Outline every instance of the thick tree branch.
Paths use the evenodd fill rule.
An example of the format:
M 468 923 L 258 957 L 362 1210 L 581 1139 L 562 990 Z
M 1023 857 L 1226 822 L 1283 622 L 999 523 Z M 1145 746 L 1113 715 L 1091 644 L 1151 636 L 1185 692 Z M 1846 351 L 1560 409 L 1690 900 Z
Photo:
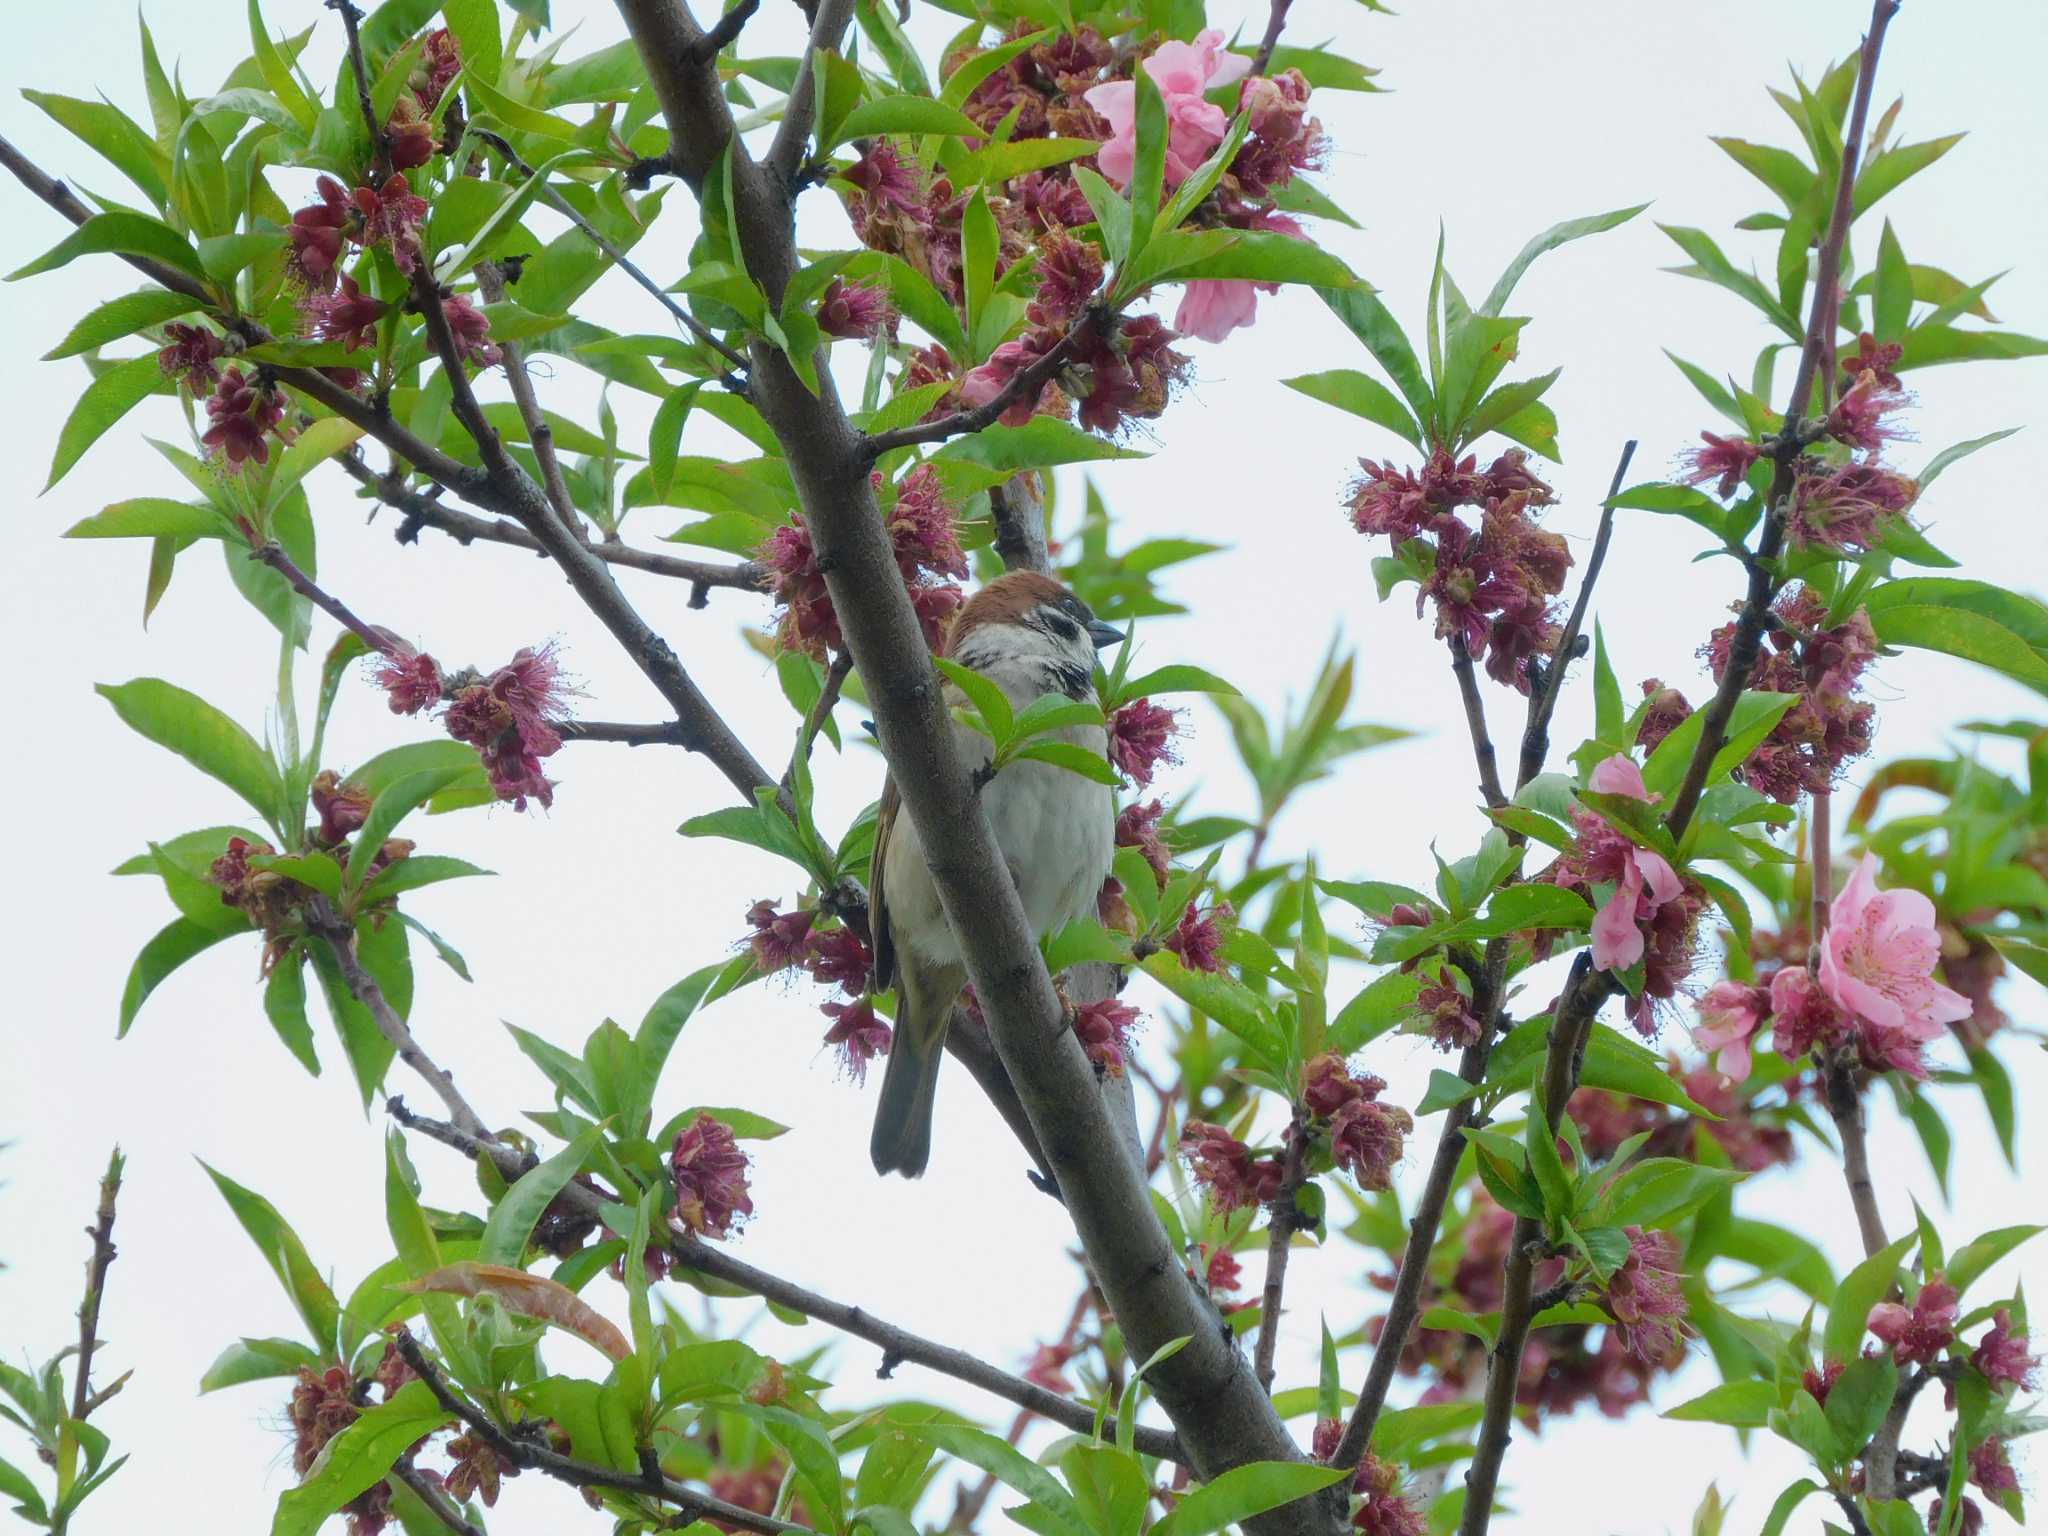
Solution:
M 1549 751 L 1549 730 L 1569 664 L 1575 657 L 1593 593 L 1611 543 L 1616 511 L 1612 503 L 1621 490 L 1637 444 L 1632 438 L 1624 444 L 1601 513 L 1596 536 L 1570 616 L 1538 688 L 1533 688 L 1521 746 L 1517 778 L 1518 792 L 1540 773 Z
M 1151 1384 L 1203 1478 L 1249 1461 L 1301 1457 L 1210 1302 L 1189 1279 L 1154 1211 L 1136 1153 L 1128 1151 L 1115 1114 L 1065 1016 L 967 770 L 953 750 L 944 698 L 869 483 L 868 440 L 851 425 L 825 369 L 814 395 L 780 352 L 758 341 L 753 347 L 752 396 L 784 450 L 846 640 L 867 691 L 882 748 L 923 847 L 934 852 L 932 872 L 998 1052 L 1041 1144 L 1102 1290 L 1135 1359 L 1185 1336 L 1187 1345 L 1155 1368 Z M 696 30 L 671 0 L 618 0 L 669 123 L 672 159 L 694 186 L 729 143 L 734 224 L 749 273 L 776 306 L 797 269 L 786 189 L 735 145 L 731 119 L 714 77 L 685 58 L 678 47 Z M 1342 1519 L 1342 1499 L 1318 1497 L 1254 1519 L 1254 1536 L 1334 1531 Z M 821 0 L 813 42 L 830 46 L 843 30 L 847 0 Z M 801 145 L 808 128 L 785 118 L 781 142 Z
M 1043 483 L 1037 471 L 1029 471 L 1016 475 L 990 492 L 995 549 L 1007 570 L 1028 569 L 1050 575 L 1051 563 L 1047 540 Z
M 1782 426 L 1771 450 L 1776 464 L 1743 608 L 1739 614 L 1719 688 L 1704 712 L 1700 738 L 1666 821 L 1674 836 L 1681 836 L 1695 811 L 1713 761 L 1725 744 L 1729 722 L 1753 668 L 1779 584 L 1769 568 L 1782 551 L 1785 529 L 1784 507 L 1793 485 L 1796 464 L 1806 441 L 1803 425 L 1823 357 L 1832 355 L 1832 343 L 1839 320 L 1839 292 L 1842 257 L 1853 212 L 1853 197 L 1883 37 L 1901 0 L 1876 0 L 1869 29 L 1862 45 L 1833 208 L 1816 260 L 1815 287 L 1805 339 Z M 1825 398 L 1832 381 L 1819 379 Z
M 117 1145 L 113 1150 L 100 1184 L 94 1223 L 86 1229 L 94 1244 L 85 1268 L 85 1287 L 78 1313 L 79 1333 L 72 1400 L 71 1418 L 81 1421 L 120 1389 L 128 1377 L 124 1376 L 98 1395 L 91 1390 L 92 1367 L 98 1343 L 98 1326 L 108 1271 L 117 1254 L 113 1239 L 116 1205 L 126 1161 Z
M 1023 400 L 1035 399 L 1042 388 L 1113 315 L 1105 307 L 1094 306 L 1075 322 L 1057 344 L 1031 364 L 1015 373 L 994 396 L 980 406 L 957 411 L 932 421 L 911 425 L 866 437 L 862 445 L 870 459 L 900 448 L 976 433 L 994 425 L 1005 412 Z
M 854 0 L 818 0 L 809 41 L 785 105 L 783 116 L 765 160 L 765 167 L 788 196 L 793 191 L 817 115 L 819 83 L 815 74 L 815 61 L 821 52 L 836 53 L 853 16 Z
M 507 1429 L 453 1391 L 435 1363 L 429 1359 L 409 1330 L 402 1325 L 392 1339 L 404 1362 L 429 1386 L 440 1406 L 478 1435 L 503 1460 L 519 1468 L 536 1470 L 573 1486 L 610 1489 L 653 1499 L 674 1507 L 690 1520 L 711 1519 L 724 1526 L 771 1536 L 812 1536 L 810 1528 L 757 1513 L 689 1488 L 665 1476 L 651 1451 L 643 1451 L 643 1465 L 638 1473 L 622 1472 L 560 1454 L 542 1440 L 516 1431 L 532 1424 Z

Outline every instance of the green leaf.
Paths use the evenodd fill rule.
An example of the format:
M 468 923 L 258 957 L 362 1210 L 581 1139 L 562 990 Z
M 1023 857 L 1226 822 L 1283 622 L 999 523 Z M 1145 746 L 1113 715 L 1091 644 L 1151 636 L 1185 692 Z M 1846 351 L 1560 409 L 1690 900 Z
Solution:
M 1135 107 L 1135 150 L 1133 171 L 1128 190 L 1131 209 L 1130 255 L 1141 254 L 1150 240 L 1161 201 L 1168 136 L 1168 122 L 1164 99 L 1148 71 L 1140 69 L 1134 75 Z
M 358 891 L 367 879 L 370 867 L 385 842 L 403 819 L 457 779 L 465 770 L 460 768 L 445 767 L 425 770 L 401 778 L 376 794 L 352 848 L 347 871 L 348 888 Z
M 542 1214 L 578 1172 L 602 1137 L 601 1128 L 594 1127 L 580 1135 L 564 1149 L 524 1174 L 495 1206 L 484 1230 L 477 1254 L 479 1262 L 517 1268 L 521 1264 L 529 1237 Z
M 198 1390 L 204 1394 L 253 1381 L 292 1376 L 301 1368 L 317 1368 L 320 1364 L 320 1355 L 299 1341 L 281 1338 L 242 1338 L 222 1351 L 202 1377 Z
M 165 177 L 169 169 L 169 159 L 149 135 L 117 108 L 103 101 L 91 101 L 25 89 L 21 95 L 97 152 L 136 185 L 155 206 L 162 207 L 166 200 Z
M 200 1162 L 244 1230 L 263 1255 L 297 1309 L 322 1357 L 332 1359 L 342 1309 L 293 1229 L 266 1199 Z
M 231 788 L 268 820 L 275 817 L 282 791 L 277 771 L 268 754 L 242 727 L 197 696 L 159 679 L 143 678 L 119 685 L 97 685 L 96 691 L 108 700 L 124 723 L 148 739 L 180 755 L 197 768 Z
M 962 693 L 981 716 L 998 746 L 1009 738 L 1015 723 L 1014 711 L 1006 695 L 997 683 L 971 668 L 946 658 L 935 658 L 935 664 L 948 680 Z
M 1830 1390 L 1824 1412 L 1840 1446 L 1852 1457 L 1870 1442 L 1890 1409 L 1898 1385 L 1896 1364 L 1887 1356 L 1852 1360 Z
M 264 993 L 265 1013 L 278 1037 L 311 1075 L 319 1076 L 320 1067 L 306 1010 L 306 990 L 301 957 L 294 952 L 279 962 L 272 971 Z
M 1821 1485 L 1809 1479 L 1801 1479 L 1786 1488 L 1774 1503 L 1760 1536 L 1781 1536 L 1799 1505 L 1810 1495 L 1821 1490 Z
M 1992 1266 L 2023 1243 L 2048 1228 L 2038 1225 L 2017 1225 L 1988 1232 L 1959 1248 L 1950 1258 L 1945 1272 L 1947 1280 L 1959 1294 L 1963 1293 Z
M 133 963 L 124 988 L 116 1036 L 125 1036 L 141 1006 L 161 982 L 191 958 L 234 934 L 234 930 L 204 927 L 181 916 L 163 928 L 145 944 Z
M 854 108 L 835 128 L 829 148 L 852 140 L 886 134 L 936 134 L 964 138 L 987 138 L 987 131 L 954 106 L 927 96 L 899 95 L 866 102 Z
M 1049 763 L 1101 784 L 1114 785 L 1119 781 L 1116 771 L 1101 754 L 1073 743 L 1059 742 L 1034 742 L 1015 751 L 1011 759 L 1027 759 Z
M 362 903 L 366 906 L 382 902 L 409 891 L 454 879 L 490 875 L 495 873 L 453 856 L 412 854 L 388 866 L 369 881 L 363 892 Z
M 170 538 L 188 541 L 205 537 L 224 537 L 229 530 L 222 514 L 208 505 L 175 502 L 164 498 L 144 497 L 114 503 L 73 525 L 63 536 L 70 538 Z
M 1181 1497 L 1171 1512 L 1153 1527 L 1154 1536 L 1206 1536 L 1257 1515 L 1318 1492 L 1348 1477 L 1347 1469 L 1326 1467 L 1314 1463 L 1258 1462 L 1235 1467 Z
M 1907 179 L 1935 163 L 1957 144 L 1964 135 L 1960 133 L 1918 143 L 1893 146 L 1876 156 L 1859 170 L 1853 189 L 1853 216 L 1858 218 L 1880 199 Z
M 1064 1536 L 1094 1536 L 1076 1500 L 1050 1472 L 996 1436 L 964 1424 L 930 1423 L 904 1426 L 907 1432 L 936 1444 L 940 1450 L 987 1473 L 1023 1495 L 1045 1512 L 1052 1525 Z
M 1776 1388 L 1771 1382 L 1747 1380 L 1726 1382 L 1663 1413 L 1663 1418 L 1692 1422 L 1711 1422 L 1739 1428 L 1762 1428 L 1767 1424 L 1770 1411 L 1778 1406 Z
M 1980 450 L 2015 434 L 2020 428 L 2008 428 L 1956 444 L 1938 453 L 1920 472 L 1917 478 L 1923 496 L 1927 487 L 1950 465 Z
M 1325 1042 L 1328 1048 L 1349 1055 L 1389 1031 L 1409 1013 L 1421 985 L 1421 977 L 1396 971 L 1384 974 L 1362 988 L 1331 1020 Z
M 1900 371 L 1963 361 L 2020 359 L 2048 354 L 2048 340 L 2008 331 L 1968 331 L 1929 321 L 1909 330 L 1902 339 L 1904 354 L 1895 367 Z
M 56 485 L 92 445 L 147 396 L 167 390 L 168 384 L 153 354 L 117 363 L 91 381 L 61 428 L 44 490 Z
M 158 289 L 149 289 L 115 298 L 89 312 L 43 360 L 52 361 L 90 351 L 142 329 L 160 324 L 203 307 L 203 301 L 180 293 Z
M 1677 1158 L 1651 1158 L 1634 1165 L 1609 1189 L 1603 1219 L 1615 1226 L 1670 1227 L 1745 1177 L 1738 1170 L 1708 1167 Z
M 1359 280 L 1339 257 L 1319 246 L 1277 231 L 1237 231 L 1237 238 L 1206 255 L 1175 270 L 1176 281 L 1215 280 L 1238 280 L 1315 286 L 1320 289 L 1345 291 Z
M 1103 1536 L 1139 1536 L 1152 1490 L 1138 1458 L 1125 1447 L 1077 1441 L 1060 1454 L 1059 1465 L 1091 1529 Z M 1125 1426 L 1125 1414 L 1119 1413 L 1118 1426 L 1120 1436 Z
M 8 282 L 58 269 L 81 255 L 106 253 L 140 256 L 159 261 L 203 282 L 207 275 L 197 252 L 187 240 L 162 221 L 134 212 L 118 209 L 94 215 L 38 259 L 7 275 Z
M 1361 287 L 1334 287 L 1319 289 L 1320 296 L 1345 325 L 1365 346 L 1388 374 L 1418 420 L 1427 420 L 1434 412 L 1434 398 L 1411 346 L 1385 305 L 1374 295 Z
M 1612 229 L 1630 220 L 1645 209 L 1648 203 L 1559 223 L 1532 239 L 1510 263 L 1489 294 L 1479 313 L 1494 317 L 1500 316 L 1514 288 L 1528 268 L 1538 257 L 1569 242 Z
M 1859 1352 L 1870 1310 L 1893 1288 L 1904 1253 L 1918 1240 L 1916 1236 L 1902 1238 L 1862 1262 L 1843 1279 L 1830 1306 L 1823 1338 L 1823 1358 L 1830 1363 L 1844 1363 L 1854 1359 Z
M 1391 390 L 1370 376 L 1354 370 L 1339 369 L 1281 380 L 1286 386 L 1312 398 L 1337 407 L 1388 429 L 1419 449 L 1422 445 L 1421 430 L 1411 412 Z
M 1706 783 L 1710 786 L 1727 778 L 1766 737 L 1800 695 L 1747 690 L 1740 695 L 1728 723 L 1726 741 L 1711 763 Z M 1662 740 L 1643 766 L 1644 782 L 1653 795 L 1671 796 L 1683 781 L 1704 729 L 1704 711 L 1696 711 Z
M 1872 592 L 1865 602 L 1878 638 L 1886 643 L 1941 651 L 2000 671 L 2044 693 L 2048 690 L 2048 607 L 1990 584 L 1944 577 L 1920 577 L 1886 583 Z
M 387 1402 L 371 1407 L 327 1443 L 301 1483 L 280 1496 L 270 1536 L 312 1536 L 332 1514 L 386 1477 L 394 1463 L 417 1441 L 454 1420 L 454 1415 L 442 1409 L 425 1381 L 409 1381 Z
M 267 506 L 274 508 L 319 464 L 353 446 L 365 433 L 365 427 L 334 417 L 326 417 L 305 427 L 283 453 L 276 464 L 266 494 Z
M 935 459 L 964 461 L 1009 474 L 1075 462 L 1146 457 L 1142 453 L 1119 446 L 1054 417 L 1040 415 L 1019 427 L 992 426 L 977 433 L 950 441 L 935 455 Z
M 1797 208 L 1806 196 L 1814 180 L 1814 171 L 1790 151 L 1773 146 L 1760 145 L 1733 138 L 1714 137 L 1713 142 L 1778 196 L 1789 211 Z

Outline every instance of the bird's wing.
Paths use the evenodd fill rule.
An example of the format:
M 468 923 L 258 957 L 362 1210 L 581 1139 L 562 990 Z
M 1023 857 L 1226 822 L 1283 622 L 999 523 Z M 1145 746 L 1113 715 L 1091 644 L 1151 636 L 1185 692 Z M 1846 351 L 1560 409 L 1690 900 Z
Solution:
M 879 991 L 893 984 L 894 954 L 884 882 L 884 874 L 891 836 L 900 808 L 900 795 L 891 774 L 885 780 L 878 806 L 868 889 L 869 921 L 874 961 L 873 984 Z

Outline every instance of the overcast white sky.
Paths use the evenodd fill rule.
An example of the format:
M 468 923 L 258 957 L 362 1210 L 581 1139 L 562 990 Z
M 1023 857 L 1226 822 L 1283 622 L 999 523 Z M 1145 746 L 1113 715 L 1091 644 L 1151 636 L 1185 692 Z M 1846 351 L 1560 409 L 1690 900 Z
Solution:
M 231 1337 L 294 1332 L 290 1307 L 191 1159 L 198 1155 L 277 1200 L 344 1292 L 384 1255 L 379 1120 L 364 1120 L 330 1037 L 325 1078 L 305 1077 L 264 1025 L 251 946 L 221 946 L 166 984 L 123 1044 L 112 1033 L 129 958 L 169 915 L 158 885 L 104 874 L 147 842 L 235 816 L 226 792 L 126 733 L 89 685 L 160 674 L 260 725 L 275 645 L 206 549 L 188 555 L 147 636 L 138 627 L 145 551 L 59 541 L 61 530 L 113 499 L 185 491 L 135 432 L 177 433 L 172 407 L 153 401 L 39 502 L 49 446 L 86 377 L 79 365 L 31 362 L 127 276 L 101 258 L 9 290 L 0 308 L 0 390 L 15 456 L 7 559 L 0 560 L 0 646 L 12 657 L 14 745 L 0 760 L 16 851 L 4 950 L 11 991 L 1 1072 L 0 1349 L 48 1355 L 70 1332 L 94 1177 L 117 1136 L 131 1156 L 102 1360 L 137 1375 L 102 1421 L 133 1462 L 89 1507 L 95 1529 L 180 1527 L 259 1530 L 290 1475 L 279 1393 L 260 1386 L 195 1399 L 200 1372 Z M 1765 195 L 1706 141 L 1711 132 L 1782 141 L 1790 129 L 1762 90 L 1791 60 L 1812 71 L 1853 45 L 1868 9 L 1854 0 L 1679 6 L 1596 0 L 1542 6 L 1439 0 L 1387 19 L 1338 0 L 1297 0 L 1289 41 L 1324 40 L 1383 69 L 1392 95 L 1316 98 L 1336 147 L 1324 185 L 1366 228 L 1322 232 L 1408 323 L 1418 314 L 1440 218 L 1460 284 L 1479 292 L 1526 237 L 1558 219 L 1656 198 L 1651 217 L 1723 231 Z M 1440 651 L 1402 601 L 1382 609 L 1337 497 L 1356 457 L 1393 449 L 1384 434 L 1279 388 L 1278 376 L 1369 363 L 1312 299 L 1284 295 L 1226 347 L 1197 349 L 1201 379 L 1156 427 L 1154 458 L 1101 472 L 1125 540 L 1186 533 L 1234 547 L 1171 578 L 1194 618 L 1150 630 L 1150 660 L 1196 659 L 1277 709 L 1336 631 L 1360 652 L 1358 714 L 1422 732 L 1302 799 L 1278 833 L 1336 875 L 1418 880 L 1433 837 L 1454 851 L 1474 832 L 1470 764 Z M 787 865 L 674 835 L 675 823 L 730 796 L 712 769 L 677 752 L 583 745 L 554 760 L 563 787 L 551 817 L 476 812 L 407 830 L 503 873 L 416 897 L 416 911 L 468 953 L 474 986 L 422 957 L 413 1023 L 489 1117 L 507 1121 L 546 1095 L 498 1026 L 510 1020 L 572 1047 L 607 1013 L 631 1025 L 664 986 L 725 951 L 751 898 L 792 895 Z M 1075 1288 L 1060 1211 L 1025 1186 L 1020 1155 L 961 1077 L 941 1094 L 935 1170 L 922 1184 L 877 1183 L 863 1157 L 869 1107 L 816 1052 L 814 998 L 758 987 L 691 1024 L 660 1103 L 746 1103 L 797 1128 L 759 1153 L 746 1258 L 1014 1365 L 1062 1325 Z M 1658 272 L 1680 258 L 1648 219 L 1541 261 L 1518 292 L 1527 372 L 1566 369 L 1551 397 L 1563 426 L 1557 526 L 1581 551 L 1622 438 L 1652 475 L 1712 420 L 1657 348 L 1744 374 L 1763 334 L 1731 297 Z M 2016 267 L 1991 304 L 2017 330 L 2048 331 L 2041 59 L 2048 16 L 2037 0 L 1914 1 L 1894 24 L 1880 96 L 1906 91 L 1905 136 L 1972 130 L 1950 159 L 1888 202 L 1908 256 L 1975 279 Z M 330 470 L 312 481 L 325 582 L 363 612 L 442 654 L 487 662 L 556 635 L 601 717 L 655 719 L 658 703 L 545 565 L 507 550 L 396 546 Z M 1739 1500 L 1730 1530 L 1754 1530 L 1797 1460 L 1709 1427 L 1583 1416 L 1516 1443 L 1501 1530 L 1680 1531 L 1709 1478 Z M 1699 696 L 1697 645 L 1733 594 L 1726 564 L 1690 565 L 1692 530 L 1645 515 L 1625 520 L 1597 607 L 1624 681 L 1659 675 Z M 1950 470 L 1923 511 L 1937 541 L 1979 574 L 2039 590 L 2048 439 L 2038 428 Z M 12 14 L 0 82 L 142 106 L 133 12 L 124 0 L 76 0 Z M 628 576 L 629 589 L 764 761 L 786 751 L 787 718 L 769 672 L 738 637 L 764 610 L 731 593 L 692 613 L 676 585 Z M 1881 755 L 1941 749 L 1955 721 L 2039 712 L 2038 699 L 1982 673 L 1915 655 L 1880 668 Z M 1910 468 L 1947 443 L 2048 416 L 2048 368 L 2026 363 L 1924 373 Z M 1309 1381 L 1318 1307 L 1341 1332 L 1378 1306 L 1349 1252 L 1296 1259 L 1281 1376 Z M 247 49 L 240 7 L 217 0 L 153 0 L 158 45 L 200 95 Z M 1960 1101 L 1952 1240 L 2041 1211 Z M 1743 1197 L 1849 1256 L 1855 1236 L 1833 1172 L 1816 1161 Z M 1218 812 L 1246 804 L 1221 721 L 1198 705 L 1186 762 L 1167 786 Z M 1916 1145 L 1880 1111 L 1875 1151 L 1887 1220 L 1942 1206 Z M 0 130 L 50 169 L 113 190 L 115 175 L 11 92 Z M 362 685 L 345 690 L 329 743 L 341 768 L 416 734 Z M 1 188 L 0 268 L 15 268 L 64 232 L 40 204 Z M 532 1477 L 509 1489 L 493 1530 L 560 1530 L 581 1506 Z M 874 794 L 879 765 L 863 753 L 821 768 L 827 816 L 843 820 Z M 571 57 L 620 35 L 608 5 L 555 0 Z M 619 331 L 661 331 L 664 318 L 633 290 L 608 281 L 590 315 Z M 1371 1062 L 1412 1103 L 1431 1061 L 1399 1042 Z M 565 415 L 594 418 L 588 376 L 560 364 L 541 390 Z M 640 252 L 654 273 L 677 276 L 688 226 L 678 216 Z M 863 1403 L 875 1352 L 846 1345 L 836 1403 Z M 430 1200 L 463 1203 L 463 1170 L 420 1148 Z M 1008 1412 L 912 1370 L 899 1383 L 1006 1421 Z M 332 26 L 331 13 L 306 0 L 270 6 L 276 27 Z M 2044 1084 L 2039 1050 L 2010 1043 L 2023 1102 Z M 776 0 L 753 25 L 787 52 L 795 9 Z M 815 193 L 808 241 L 844 244 L 839 216 Z M 824 1336 L 761 1325 L 762 1345 L 793 1354 Z M 2023 1126 L 2022 1167 L 2048 1154 L 2039 1115 Z M 628 396 L 616 404 L 637 442 L 653 402 Z M 635 518 L 643 541 L 671 531 L 659 510 Z M 1696 1365 L 1663 1406 L 1710 1384 Z M 1588 713 L 1574 688 L 1560 740 Z M 2040 995 L 2013 999 L 2038 1026 Z

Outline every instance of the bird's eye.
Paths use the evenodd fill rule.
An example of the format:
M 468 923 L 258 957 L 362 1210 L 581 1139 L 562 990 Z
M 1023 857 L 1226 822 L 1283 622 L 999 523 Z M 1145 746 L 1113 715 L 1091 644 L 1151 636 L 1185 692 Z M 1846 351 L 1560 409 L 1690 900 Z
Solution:
M 1073 640 L 1079 638 L 1080 626 L 1063 611 L 1055 608 L 1043 610 L 1048 623 L 1055 633 L 1065 640 Z

